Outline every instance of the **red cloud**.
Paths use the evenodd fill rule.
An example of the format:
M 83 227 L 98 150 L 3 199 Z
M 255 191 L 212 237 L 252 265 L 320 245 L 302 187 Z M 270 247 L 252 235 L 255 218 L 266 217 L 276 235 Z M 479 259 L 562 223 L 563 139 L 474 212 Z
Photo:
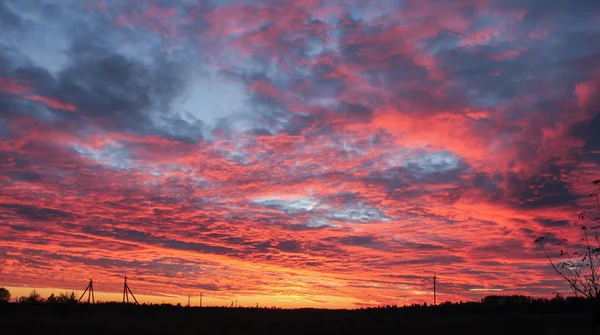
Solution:
M 479 287 L 501 288 L 505 293 L 547 295 L 564 288 L 532 241 L 541 234 L 570 238 L 578 232 L 568 227 L 578 210 L 587 207 L 587 182 L 598 178 L 597 113 L 593 108 L 600 81 L 597 62 L 570 50 L 596 51 L 585 39 L 591 32 L 565 38 L 565 23 L 546 19 L 537 24 L 527 23 L 530 3 L 491 6 L 484 2 L 378 1 L 387 10 L 359 1 L 337 3 L 309 0 L 294 3 L 274 2 L 187 6 L 173 1 L 168 8 L 156 1 L 90 5 L 118 38 L 112 58 L 94 53 L 95 67 L 85 67 L 86 57 L 77 58 L 76 79 L 69 82 L 70 71 L 56 73 L 57 83 L 68 82 L 61 98 L 84 92 L 102 107 L 47 121 L 36 116 L 4 116 L 0 128 L 0 247 L 3 284 L 81 288 L 90 275 L 108 291 L 118 291 L 121 281 L 117 274 L 137 273 L 136 293 L 159 295 L 204 291 L 218 305 L 233 295 L 292 306 L 352 307 L 358 305 L 420 303 L 431 298 L 431 278 L 436 272 L 443 283 L 440 300 L 480 299 Z M 176 99 L 168 99 L 171 87 L 155 78 L 168 78 L 171 73 L 115 88 L 131 65 L 139 73 L 156 73 L 148 62 L 118 43 L 146 46 L 157 57 L 240 81 L 249 97 L 241 113 L 212 125 L 179 119 Z M 55 109 L 75 111 L 76 106 L 38 93 L 38 84 L 0 77 L 0 93 L 15 99 L 33 100 Z M 283 296 L 295 300 L 274 302 Z
M 27 94 L 23 96 L 29 100 L 33 100 L 41 102 L 46 105 L 52 108 L 59 109 L 60 109 L 73 112 L 76 111 L 76 107 L 73 105 L 61 102 L 55 99 L 50 98 L 37 95 L 33 95 Z
M 8 78 L 0 78 L 0 93 L 9 94 L 20 95 L 26 99 L 40 102 L 52 108 L 64 110 L 72 112 L 76 111 L 76 107 L 73 105 L 61 102 L 55 99 L 34 94 L 29 93 L 34 89 L 32 87 L 24 83 L 14 79 Z
M 587 108 L 592 101 L 597 95 L 600 90 L 600 66 L 592 74 L 592 78 L 586 81 L 581 82 L 576 85 L 574 89 L 575 94 L 577 99 L 577 103 L 580 108 Z

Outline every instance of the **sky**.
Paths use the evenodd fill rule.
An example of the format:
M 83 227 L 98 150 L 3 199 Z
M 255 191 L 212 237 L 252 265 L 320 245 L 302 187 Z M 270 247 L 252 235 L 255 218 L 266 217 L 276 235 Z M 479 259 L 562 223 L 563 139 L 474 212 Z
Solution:
M 590 206 L 591 182 L 600 178 L 600 2 L 584 0 L 371 0 L 176 0 L 0 0 L 0 284 L 25 294 L 31 290 L 83 290 L 91 277 L 101 299 L 120 299 L 122 276 L 128 276 L 131 289 L 147 301 L 187 301 L 187 295 L 203 294 L 211 305 L 229 305 L 232 300 L 248 306 L 352 308 L 432 302 L 432 276 L 438 277 L 438 301 L 478 300 L 487 294 L 520 294 L 546 297 L 569 289 L 554 273 L 534 239 L 544 235 L 550 245 L 562 238 L 578 239 L 577 214 Z

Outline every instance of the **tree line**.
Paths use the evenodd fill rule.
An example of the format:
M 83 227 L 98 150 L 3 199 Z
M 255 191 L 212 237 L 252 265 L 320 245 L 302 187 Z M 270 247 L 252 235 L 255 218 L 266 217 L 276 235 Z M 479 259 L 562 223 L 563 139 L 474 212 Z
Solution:
M 74 291 L 69 292 L 61 292 L 56 296 L 53 292 L 48 298 L 44 298 L 34 289 L 28 296 L 24 296 L 14 299 L 14 302 L 19 303 L 47 303 L 52 304 L 56 303 L 63 304 L 73 304 L 77 303 L 77 299 Z M 11 294 L 9 290 L 3 287 L 0 287 L 0 303 L 7 303 L 11 302 Z

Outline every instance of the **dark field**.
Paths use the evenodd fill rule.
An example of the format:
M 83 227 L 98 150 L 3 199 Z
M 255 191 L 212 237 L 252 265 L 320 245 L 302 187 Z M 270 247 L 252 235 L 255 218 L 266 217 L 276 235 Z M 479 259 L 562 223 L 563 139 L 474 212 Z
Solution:
M 170 306 L 141 306 L 114 304 L 82 305 L 72 304 L 0 304 L 0 334 L 7 334 L 414 334 L 423 333 L 456 334 L 600 334 L 594 330 L 594 319 L 590 302 L 580 301 L 573 303 L 520 304 L 514 305 L 488 305 L 477 303 L 446 305 L 431 307 L 380 308 L 356 310 L 321 310 L 307 309 L 291 310 L 244 308 L 190 308 Z

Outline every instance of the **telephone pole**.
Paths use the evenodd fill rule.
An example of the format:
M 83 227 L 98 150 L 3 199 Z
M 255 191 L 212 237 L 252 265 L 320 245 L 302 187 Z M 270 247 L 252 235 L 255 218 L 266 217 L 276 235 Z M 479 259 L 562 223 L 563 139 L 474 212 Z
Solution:
M 90 298 L 92 303 L 95 303 L 94 291 L 93 286 L 93 282 L 91 278 L 87 287 L 83 293 L 80 297 L 78 301 L 78 304 L 87 292 L 88 293 L 88 297 L 87 301 L 89 305 L 90 301 Z
M 136 305 L 140 305 L 132 292 L 129 287 L 127 283 L 127 278 L 125 275 L 124 279 L 123 294 L 123 303 L 129 303 L 129 295 L 131 295 L 131 296 L 135 302 Z
M 198 306 L 202 307 L 202 302 L 203 294 L 201 291 L 200 296 L 200 305 Z
M 188 295 L 188 303 L 187 307 L 190 307 L 190 303 L 191 295 Z

